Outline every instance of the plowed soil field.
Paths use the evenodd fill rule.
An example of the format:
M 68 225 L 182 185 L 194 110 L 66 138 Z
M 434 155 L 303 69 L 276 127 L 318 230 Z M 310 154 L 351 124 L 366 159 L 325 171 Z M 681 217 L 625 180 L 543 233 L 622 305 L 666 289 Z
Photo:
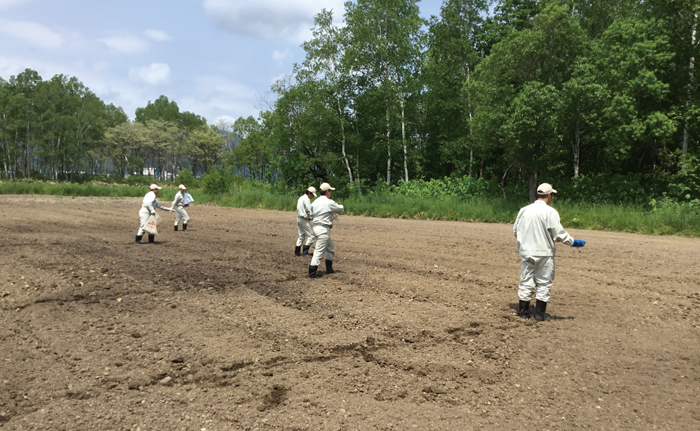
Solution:
M 308 280 L 308 258 L 293 256 L 296 222 L 294 213 L 199 206 L 190 207 L 190 232 L 172 232 L 172 215 L 166 214 L 155 244 L 133 245 L 141 199 L 72 198 L 0 196 L 0 428 L 11 430 L 521 430 L 602 430 L 700 430 L 700 239 L 570 230 L 573 236 L 589 241 L 585 248 L 558 247 L 557 274 L 548 309 L 551 322 L 524 321 L 516 315 L 519 260 L 510 225 L 340 217 L 332 231 L 337 253 L 334 268 L 343 272 Z

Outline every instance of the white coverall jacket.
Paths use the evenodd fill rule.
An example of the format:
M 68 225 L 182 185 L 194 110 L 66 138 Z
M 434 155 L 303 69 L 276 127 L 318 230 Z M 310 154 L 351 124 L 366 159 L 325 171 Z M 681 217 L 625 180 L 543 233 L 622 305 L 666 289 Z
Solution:
M 561 242 L 567 245 L 573 245 L 574 239 L 563 229 L 558 212 L 543 201 L 538 200 L 533 203 L 521 209 L 513 226 L 513 232 L 517 239 L 518 249 L 521 259 L 521 278 L 519 288 L 519 299 L 528 302 L 536 289 L 536 299 L 548 303 L 551 288 L 555 274 L 555 242 Z
M 299 235 L 296 244 L 297 248 L 303 245 L 309 246 L 313 243 L 315 236 L 310 223 L 312 219 L 312 211 L 310 198 L 305 194 L 298 199 L 297 208 L 297 221 L 298 233 Z
M 159 204 L 156 199 L 156 195 L 153 191 L 149 191 L 144 197 L 141 209 L 139 213 L 140 219 L 140 227 L 137 234 L 138 236 L 142 236 L 144 233 L 144 228 L 146 225 L 150 216 L 155 213 L 155 208 L 159 208 L 161 209 L 168 210 L 169 209 Z
M 344 214 L 344 207 L 323 195 L 317 198 L 312 204 L 313 224 L 313 231 L 316 237 L 316 245 L 310 266 L 318 266 L 323 257 L 328 261 L 332 261 L 334 257 L 334 244 L 330 236 L 330 232 L 333 222 L 333 214 Z
M 187 224 L 190 218 L 184 208 L 184 196 L 182 191 L 178 191 L 172 203 L 171 208 L 176 209 L 176 216 L 174 226 L 178 226 L 181 218 L 183 220 L 183 224 Z

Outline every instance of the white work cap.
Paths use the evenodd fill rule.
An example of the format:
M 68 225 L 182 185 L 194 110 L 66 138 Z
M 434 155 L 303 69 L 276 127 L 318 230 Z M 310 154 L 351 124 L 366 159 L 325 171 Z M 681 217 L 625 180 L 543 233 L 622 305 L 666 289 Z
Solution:
M 313 196 L 316 197 L 316 189 L 312 186 L 308 188 L 307 187 L 307 192 L 312 193 Z
M 335 190 L 335 188 L 331 187 L 329 183 L 323 183 L 322 185 L 321 183 L 320 189 L 323 193 L 324 192 L 328 190 Z
M 155 184 L 151 184 L 150 186 L 150 190 L 154 190 L 156 189 L 160 190 L 162 188 L 160 187 Z
M 181 184 L 177 187 L 182 190 L 186 190 L 187 188 L 182 184 Z
M 537 194 L 546 195 L 550 194 L 551 193 L 557 193 L 557 191 L 553 189 L 551 185 L 547 183 L 543 183 L 538 186 L 537 190 Z

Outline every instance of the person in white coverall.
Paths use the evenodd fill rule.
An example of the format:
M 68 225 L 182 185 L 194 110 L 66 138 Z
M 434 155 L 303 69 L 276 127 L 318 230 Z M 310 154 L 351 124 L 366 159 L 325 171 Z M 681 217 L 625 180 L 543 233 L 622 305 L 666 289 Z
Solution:
M 519 305 L 518 314 L 524 319 L 531 317 L 529 311 L 531 295 L 536 292 L 536 306 L 535 319 L 539 321 L 547 321 L 551 319 L 545 314 L 555 274 L 555 242 L 561 242 L 572 247 L 583 247 L 586 241 L 576 240 L 565 231 L 561 224 L 558 212 L 550 206 L 556 192 L 550 184 L 544 183 L 538 186 L 537 192 L 538 200 L 520 210 L 513 227 L 513 231 L 517 239 L 518 250 L 521 258 L 521 265 L 519 291 Z
M 330 236 L 334 214 L 344 214 L 344 207 L 330 199 L 333 188 L 327 183 L 323 183 L 320 187 L 320 196 L 312 203 L 313 225 L 313 231 L 316 238 L 316 244 L 311 263 L 309 267 L 309 278 L 318 278 L 317 271 L 321 259 L 325 257 L 326 269 L 326 274 L 331 274 L 337 272 L 333 270 L 334 248 L 334 244 Z
M 150 184 L 150 191 L 144 197 L 141 209 L 139 213 L 140 219 L 140 227 L 136 236 L 135 241 L 136 244 L 140 244 L 144 233 L 144 229 L 151 215 L 155 215 L 155 208 L 157 208 L 172 211 L 172 209 L 164 207 L 158 203 L 156 199 L 160 189 L 162 189 L 155 184 Z M 148 234 L 148 243 L 154 243 L 155 235 Z
M 184 195 L 186 188 L 183 184 L 180 184 L 178 193 L 176 194 L 171 206 L 171 211 L 174 210 L 176 211 L 176 216 L 174 224 L 174 231 L 178 231 L 178 226 L 181 219 L 183 220 L 183 231 L 187 231 L 187 226 L 190 218 L 184 208 Z
M 296 242 L 295 252 L 295 256 L 312 256 L 309 253 L 309 249 L 315 238 L 311 224 L 312 217 L 310 197 L 316 197 L 316 189 L 310 186 L 298 200 L 297 207 L 297 216 L 298 238 Z M 302 244 L 303 246 L 303 255 L 302 252 Z

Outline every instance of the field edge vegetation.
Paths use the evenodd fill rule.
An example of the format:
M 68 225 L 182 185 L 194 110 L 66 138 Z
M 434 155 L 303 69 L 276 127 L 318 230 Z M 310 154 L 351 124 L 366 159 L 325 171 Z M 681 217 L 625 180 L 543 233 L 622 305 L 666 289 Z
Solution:
M 520 198 L 505 198 L 496 194 L 481 193 L 475 196 L 448 196 L 438 197 L 421 194 L 402 193 L 396 190 L 375 190 L 362 195 L 341 191 L 333 198 L 346 207 L 346 214 L 350 215 L 387 218 L 495 223 L 513 223 L 519 208 L 527 204 L 527 200 Z M 562 197 L 555 199 L 553 206 L 559 211 L 563 226 L 568 229 L 583 229 L 635 233 L 655 235 L 673 235 L 691 237 L 700 237 L 700 213 L 696 206 L 652 202 L 651 204 L 615 204 L 602 202 L 584 203 Z M 263 183 L 237 178 L 223 180 L 215 175 L 203 178 L 197 185 L 203 188 L 188 188 L 195 200 L 195 204 L 214 204 L 222 207 L 251 208 L 286 211 L 295 211 L 297 198 L 302 192 L 284 188 L 268 183 Z M 28 181 L 6 182 L 0 182 L 0 194 L 112 197 L 142 197 L 148 192 L 148 186 L 111 184 L 96 182 L 84 184 Z M 176 184 L 165 184 L 159 196 L 162 205 L 168 206 L 177 190 Z

